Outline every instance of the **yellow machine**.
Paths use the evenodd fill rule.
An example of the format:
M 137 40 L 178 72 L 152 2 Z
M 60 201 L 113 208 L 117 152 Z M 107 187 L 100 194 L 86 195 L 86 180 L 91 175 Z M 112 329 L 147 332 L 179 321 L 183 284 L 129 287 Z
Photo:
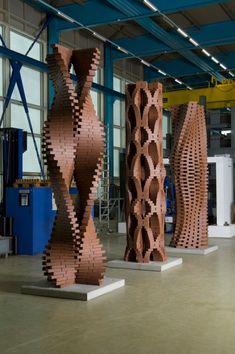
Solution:
M 169 110 L 172 105 L 178 105 L 187 103 L 190 101 L 199 101 L 200 96 L 206 96 L 206 108 L 208 109 L 229 108 L 235 106 L 235 80 L 225 80 L 222 84 L 218 84 L 213 87 L 189 90 L 182 90 L 166 92 L 164 94 L 164 108 Z

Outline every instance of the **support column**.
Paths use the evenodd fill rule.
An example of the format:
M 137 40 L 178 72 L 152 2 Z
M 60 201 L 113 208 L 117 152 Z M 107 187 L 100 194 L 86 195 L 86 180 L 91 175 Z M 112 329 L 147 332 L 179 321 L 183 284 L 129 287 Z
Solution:
M 59 43 L 59 37 L 60 33 L 58 29 L 57 28 L 57 21 L 54 17 L 50 22 L 48 26 L 47 33 L 47 54 L 52 53 L 52 45 L 55 44 Z M 54 90 L 53 86 L 52 81 L 48 79 L 48 109 L 50 109 L 54 96 Z
M 106 126 L 109 133 L 109 165 L 110 177 L 113 177 L 113 109 L 114 97 L 109 95 L 106 93 L 104 97 L 104 122 Z M 113 89 L 113 66 L 112 49 L 109 45 L 105 44 L 104 47 L 104 86 Z

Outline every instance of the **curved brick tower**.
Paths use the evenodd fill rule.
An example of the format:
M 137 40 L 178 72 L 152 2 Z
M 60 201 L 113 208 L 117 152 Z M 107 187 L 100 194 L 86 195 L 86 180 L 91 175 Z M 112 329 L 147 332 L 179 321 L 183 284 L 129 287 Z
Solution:
M 60 287 L 75 283 L 101 284 L 104 273 L 104 260 L 103 251 L 96 234 L 91 216 L 91 211 L 94 202 L 97 183 L 102 166 L 103 150 L 103 128 L 96 115 L 89 93 L 93 77 L 99 61 L 99 54 L 98 49 L 75 51 L 56 45 L 53 49 L 53 53 L 48 55 L 47 60 L 49 68 L 49 74 L 55 89 L 55 97 L 44 128 L 43 151 L 45 161 L 47 165 L 57 207 L 57 212 L 50 240 L 44 253 L 43 262 L 43 268 L 46 276 L 55 286 Z M 78 187 L 80 199 L 79 208 L 75 207 L 69 192 L 69 188 L 74 175 Z M 77 73 L 84 72 L 78 76 L 78 92 L 76 93 L 69 72 L 72 63 Z
M 104 262 L 104 252 L 96 233 L 91 212 L 93 207 L 99 180 L 102 172 L 104 147 L 104 131 L 103 124 L 99 121 L 94 108 L 91 97 L 90 92 L 92 80 L 100 60 L 100 53 L 98 49 L 74 50 L 72 59 L 78 82 L 77 89 L 77 93 L 79 100 L 79 109 L 80 107 L 78 126 L 78 141 L 76 153 L 74 176 L 79 193 L 79 206 L 77 210 L 77 215 L 80 227 L 80 234 L 81 240 L 79 252 L 79 261 L 76 276 L 76 282 L 99 285 L 103 278 L 105 269 Z
M 127 187 L 128 191 L 127 200 L 127 211 L 126 215 L 127 225 L 127 244 L 124 259 L 127 261 L 148 262 L 151 260 L 158 261 L 162 261 L 166 259 L 164 244 L 164 230 L 165 200 L 164 185 L 165 169 L 163 165 L 162 134 L 162 85 L 158 83 L 149 84 L 141 81 L 135 85 L 131 84 L 127 86 L 127 113 L 126 117 L 127 125 Z
M 208 225 L 207 218 L 208 212 L 207 208 L 208 190 L 207 150 L 207 137 L 204 112 L 204 108 L 195 102 L 189 102 L 189 104 L 172 107 L 172 120 L 174 136 L 174 144 L 170 159 L 170 163 L 174 177 L 176 192 L 176 224 L 175 231 L 170 246 L 181 248 L 204 248 L 208 246 Z

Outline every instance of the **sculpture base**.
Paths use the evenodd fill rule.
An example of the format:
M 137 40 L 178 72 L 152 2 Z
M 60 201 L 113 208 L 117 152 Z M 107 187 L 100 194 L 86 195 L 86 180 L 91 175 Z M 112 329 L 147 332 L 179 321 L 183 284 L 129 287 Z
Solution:
M 182 264 L 183 260 L 180 258 L 169 257 L 166 261 L 162 262 L 155 262 L 151 261 L 148 263 L 142 263 L 132 262 L 120 260 L 116 260 L 110 261 L 107 263 L 107 267 L 112 268 L 133 269 L 133 270 L 154 271 L 161 272 Z
M 215 225 L 209 225 L 208 230 L 208 237 L 213 238 L 233 238 L 235 235 L 235 224 L 231 224 L 227 226 Z
M 183 254 L 188 254 L 201 255 L 205 255 L 209 254 L 218 250 L 218 246 L 216 245 L 214 246 L 210 246 L 206 248 L 181 248 L 169 247 L 165 247 L 166 253 Z
M 88 301 L 113 291 L 124 286 L 126 281 L 123 279 L 118 279 L 105 277 L 102 285 L 100 286 L 81 284 L 76 284 L 62 288 L 58 288 L 52 287 L 50 283 L 46 281 L 41 281 L 33 285 L 22 286 L 21 291 L 23 294 L 32 295 L 51 297 L 76 300 Z

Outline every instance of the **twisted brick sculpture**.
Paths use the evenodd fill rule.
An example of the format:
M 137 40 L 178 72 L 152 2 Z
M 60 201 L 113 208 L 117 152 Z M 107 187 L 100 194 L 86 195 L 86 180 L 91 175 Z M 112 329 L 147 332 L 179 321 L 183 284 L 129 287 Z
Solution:
M 208 186 L 207 157 L 207 139 L 204 112 L 204 108 L 195 102 L 190 102 L 186 105 L 176 106 L 172 108 L 172 120 L 174 136 L 174 144 L 170 158 L 170 162 L 174 178 L 176 190 L 176 225 L 174 234 L 170 244 L 171 246 L 179 248 L 204 248 L 208 246 L 207 200 Z
M 126 261 L 149 262 L 150 260 L 159 261 L 164 261 L 166 258 L 164 246 L 164 227 L 165 205 L 164 183 L 165 169 L 163 164 L 162 135 L 162 85 L 158 83 L 149 84 L 141 81 L 127 86 L 127 114 L 126 118 L 127 122 L 127 186 L 128 190 L 127 203 L 127 244 L 124 258 Z
M 46 162 L 57 207 L 57 212 L 50 240 L 44 253 L 43 262 L 43 270 L 48 279 L 57 287 L 61 287 L 75 283 L 100 284 L 104 274 L 104 253 L 94 228 L 91 212 L 96 194 L 97 183 L 101 173 L 103 157 L 104 135 L 103 126 L 98 120 L 91 100 L 90 89 L 100 57 L 99 49 L 73 50 L 57 45 L 53 47 L 53 53 L 48 55 L 47 59 L 50 77 L 53 82 L 55 90 L 55 97 L 44 129 L 43 148 L 43 155 Z M 79 193 L 79 201 L 74 203 L 68 191 L 74 176 Z M 75 90 L 69 71 L 72 63 L 78 79 L 77 92 Z

